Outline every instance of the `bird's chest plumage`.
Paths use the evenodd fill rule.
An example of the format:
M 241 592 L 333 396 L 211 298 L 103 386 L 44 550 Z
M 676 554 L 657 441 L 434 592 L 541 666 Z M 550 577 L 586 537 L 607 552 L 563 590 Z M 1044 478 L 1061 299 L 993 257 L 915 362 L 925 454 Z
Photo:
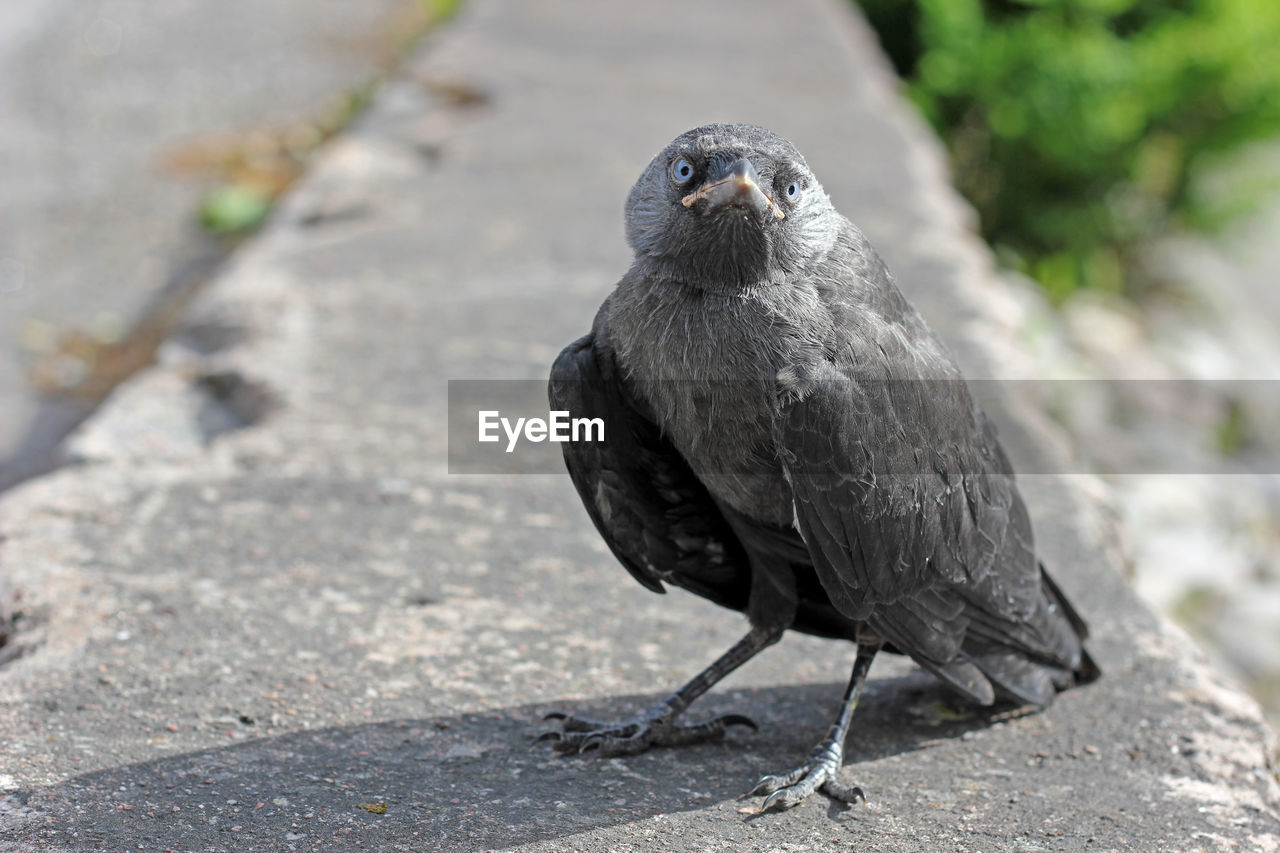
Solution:
M 774 439 L 774 420 L 777 410 L 777 376 L 780 369 L 808 356 L 815 346 L 811 331 L 793 319 L 796 294 L 725 294 L 688 290 L 672 293 L 671 286 L 622 283 L 611 301 L 609 322 L 613 343 L 635 393 L 647 403 L 664 432 L 715 496 L 752 518 L 788 525 L 793 517 L 792 494 L 783 474 Z

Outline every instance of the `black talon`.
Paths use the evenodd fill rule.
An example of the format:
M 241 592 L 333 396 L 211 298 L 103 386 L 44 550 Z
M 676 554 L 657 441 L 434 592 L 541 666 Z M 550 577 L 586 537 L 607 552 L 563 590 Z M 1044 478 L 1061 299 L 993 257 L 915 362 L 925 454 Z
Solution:
M 790 791 L 786 788 L 781 788 L 769 795 L 761 806 L 761 812 L 765 812 L 773 810 L 783 811 L 795 804 L 785 802 Z
M 545 741 L 552 740 L 556 740 L 557 741 L 563 739 L 562 733 L 558 731 L 548 731 L 541 734 L 532 741 L 531 748 L 532 748 Z
M 734 714 L 730 714 L 719 717 L 718 722 L 722 724 L 726 728 L 733 725 L 740 725 L 748 728 L 757 733 L 760 731 L 759 726 L 750 718 L 743 715 Z

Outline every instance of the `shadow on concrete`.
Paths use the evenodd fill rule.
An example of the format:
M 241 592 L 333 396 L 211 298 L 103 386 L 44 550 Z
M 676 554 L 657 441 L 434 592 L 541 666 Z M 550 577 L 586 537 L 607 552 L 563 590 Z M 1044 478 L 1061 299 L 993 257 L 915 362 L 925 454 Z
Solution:
M 67 397 L 44 397 L 37 400 L 31 422 L 10 456 L 0 460 L 0 492 L 6 491 L 26 481 L 51 472 L 63 464 L 59 452 L 66 437 L 95 412 L 100 404 L 100 400 L 89 401 Z
M 762 725 L 757 736 L 737 730 L 722 743 L 655 751 L 623 759 L 555 755 L 548 745 L 530 747 L 544 713 L 561 704 L 525 705 L 474 713 L 298 732 L 88 773 L 58 786 L 23 792 L 11 800 L 25 817 L 0 838 L 56 843 L 67 849 L 121 849 L 181 842 L 184 849 L 197 840 L 234 849 L 370 849 L 370 845 L 401 842 L 444 850 L 502 847 L 552 839 L 666 813 L 699 810 L 738 798 L 759 776 L 796 766 L 825 731 L 843 685 L 830 683 L 737 690 L 714 695 L 689 712 L 692 718 L 733 709 L 751 712 Z M 870 797 L 890 779 L 859 780 L 857 763 L 924 748 L 1001 718 L 999 710 L 947 721 L 914 719 L 909 708 L 945 703 L 948 693 L 926 676 L 913 675 L 869 684 L 849 742 L 845 778 L 866 784 Z M 662 698 L 656 694 L 565 704 L 600 716 L 628 716 Z M 857 809 L 834 806 L 828 813 L 857 818 Z
M 148 300 L 121 340 L 105 343 L 75 330 L 65 333 L 57 353 L 45 355 L 46 364 L 33 369 L 33 375 L 46 374 L 43 380 L 32 379 L 33 386 L 54 385 L 58 390 L 33 394 L 34 408 L 30 421 L 7 457 L 0 458 L 0 493 L 57 469 L 67 462 L 62 453 L 64 439 L 96 412 L 118 386 L 154 362 L 158 348 L 180 327 L 189 304 L 218 271 L 244 238 L 215 239 L 205 234 L 195 234 L 163 284 Z M 84 375 L 64 386 L 57 365 L 70 360 Z M 235 338 L 224 334 L 221 339 L 205 335 L 206 340 L 234 342 Z

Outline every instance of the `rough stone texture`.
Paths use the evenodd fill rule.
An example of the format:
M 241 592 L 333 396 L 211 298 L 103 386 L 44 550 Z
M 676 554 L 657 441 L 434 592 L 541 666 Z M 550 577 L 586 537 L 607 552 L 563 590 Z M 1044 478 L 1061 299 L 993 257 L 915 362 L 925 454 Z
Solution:
M 844 778 L 868 789 L 872 804 L 847 810 L 815 797 L 786 814 L 757 815 L 737 796 L 761 774 L 792 767 L 826 729 L 853 658 L 849 645 L 792 636 L 735 675 L 690 712 L 745 711 L 762 723 L 761 734 L 625 759 L 561 759 L 527 745 L 542 712 L 567 706 L 604 716 L 630 714 L 664 694 L 741 634 L 741 617 L 679 592 L 657 597 L 634 584 L 605 551 L 564 476 L 453 476 L 445 468 L 446 379 L 541 377 L 558 348 L 581 332 L 628 260 L 619 213 L 626 190 L 648 158 L 679 131 L 708 120 L 756 120 L 794 139 L 841 208 L 865 228 L 911 296 L 955 349 L 971 376 L 1017 377 L 1026 369 L 1015 336 L 1021 319 L 946 182 L 938 145 L 899 99 L 870 35 L 841 0 L 618 4 L 472 2 L 382 94 L 368 118 L 337 143 L 263 234 L 208 292 L 193 322 L 230 342 L 209 355 L 170 346 L 163 364 L 126 387 L 77 437 L 84 464 L 28 484 L 6 498 L 0 560 L 37 624 L 16 636 L 30 650 L 0 670 L 0 842 L 14 849 L 403 850 L 1211 849 L 1280 847 L 1273 739 L 1252 700 L 1215 676 L 1190 641 L 1141 606 L 1123 581 L 1120 535 L 1104 489 L 1089 475 L 1023 478 L 1046 560 L 1095 627 L 1091 647 L 1107 675 L 1037 715 L 957 713 L 936 684 L 902 660 L 878 662 L 851 735 Z M 992 400 L 993 413 L 1017 454 L 1062 455 L 1034 399 Z M 235 374 L 271 404 L 226 407 L 198 377 Z M 471 87 L 489 98 L 482 107 L 443 101 L 422 79 Z

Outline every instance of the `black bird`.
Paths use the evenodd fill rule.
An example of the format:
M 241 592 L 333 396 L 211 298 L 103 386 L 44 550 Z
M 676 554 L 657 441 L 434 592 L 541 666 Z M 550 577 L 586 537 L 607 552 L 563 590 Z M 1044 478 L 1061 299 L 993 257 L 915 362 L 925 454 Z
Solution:
M 605 441 L 563 444 L 567 468 L 593 522 L 619 560 L 643 586 L 661 593 L 666 582 L 747 614 L 751 631 L 703 672 L 637 720 L 613 725 L 554 712 L 563 729 L 542 735 L 563 752 L 597 748 L 612 755 L 721 737 L 730 725 L 755 725 L 735 714 L 686 726 L 675 721 L 693 700 L 790 629 L 857 643 L 856 661 L 835 723 L 804 764 L 787 773 L 763 778 L 750 793 L 768 795 L 763 808 L 790 808 L 815 790 L 850 803 L 863 793 L 836 780 L 851 717 L 872 660 L 880 649 L 906 654 L 973 703 L 990 706 L 999 697 L 1044 708 L 1060 690 L 1097 675 L 1082 643 L 1087 628 L 1036 558 L 1030 520 L 993 427 L 973 400 L 951 355 L 904 297 L 862 233 L 838 212 L 794 145 L 760 126 L 715 123 L 681 134 L 650 163 L 626 200 L 626 233 L 635 261 L 601 307 L 589 334 L 566 347 L 553 365 L 549 393 L 553 409 L 605 420 Z

